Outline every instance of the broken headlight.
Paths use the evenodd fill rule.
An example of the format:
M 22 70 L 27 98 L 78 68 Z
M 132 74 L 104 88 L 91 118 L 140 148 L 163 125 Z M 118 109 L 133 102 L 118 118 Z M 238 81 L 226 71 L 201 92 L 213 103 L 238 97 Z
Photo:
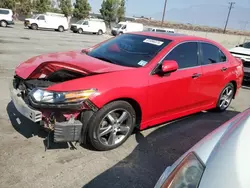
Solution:
M 83 101 L 87 99 L 91 96 L 96 93 L 96 90 L 94 89 L 84 90 L 80 91 L 64 92 L 58 92 L 48 91 L 40 89 L 34 89 L 30 94 L 34 101 L 35 100 L 36 102 L 45 103 L 62 103 L 79 102 Z

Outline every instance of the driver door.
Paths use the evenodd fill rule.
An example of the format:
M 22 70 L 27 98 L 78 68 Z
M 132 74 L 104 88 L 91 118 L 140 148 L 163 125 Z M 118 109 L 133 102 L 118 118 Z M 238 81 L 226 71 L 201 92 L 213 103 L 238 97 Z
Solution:
M 150 111 L 148 117 L 155 120 L 158 119 L 159 121 L 158 123 L 170 120 L 181 116 L 197 108 L 199 104 L 197 103 L 199 97 L 200 80 L 201 72 L 201 67 L 198 58 L 198 42 L 188 42 L 179 45 L 172 50 L 165 58 L 164 60 L 175 60 L 178 64 L 179 68 L 177 71 L 161 76 L 155 74 L 150 76 L 149 81 L 149 94 L 148 101 Z
M 38 27 L 43 28 L 47 28 L 47 24 L 45 18 L 45 16 L 43 15 L 41 15 L 37 18 L 38 22 Z

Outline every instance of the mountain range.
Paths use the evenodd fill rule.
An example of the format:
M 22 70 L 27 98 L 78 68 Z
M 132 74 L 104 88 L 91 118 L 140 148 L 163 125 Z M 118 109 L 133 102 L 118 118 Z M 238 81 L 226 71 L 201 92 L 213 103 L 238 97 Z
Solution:
M 166 21 L 170 21 L 184 23 L 188 23 L 197 25 L 201 25 L 217 27 L 223 28 L 225 24 L 229 8 L 228 6 L 206 4 L 208 5 L 202 4 L 204 5 L 198 5 L 187 8 L 179 9 L 171 9 L 166 11 L 165 19 Z M 248 8 L 238 7 L 236 6 L 232 9 L 228 24 L 228 28 L 244 30 L 250 30 L 250 9 Z M 152 17 L 155 18 L 153 19 L 161 20 L 162 16 L 162 12 L 158 12 L 158 13 L 146 15 Z

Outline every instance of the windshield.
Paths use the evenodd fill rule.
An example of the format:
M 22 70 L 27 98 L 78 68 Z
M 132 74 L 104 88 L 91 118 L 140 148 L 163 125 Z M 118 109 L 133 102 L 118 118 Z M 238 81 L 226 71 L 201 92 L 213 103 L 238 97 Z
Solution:
M 81 24 L 85 21 L 84 20 L 80 20 L 75 23 L 77 24 Z
M 144 66 L 153 59 L 155 55 L 171 42 L 171 40 L 153 37 L 135 34 L 123 34 L 108 41 L 102 44 L 88 53 L 89 56 L 109 62 L 115 64 L 128 67 L 140 67 Z
M 124 25 L 120 24 L 118 24 L 113 27 L 115 28 L 120 28 Z
M 34 14 L 36 15 L 32 15 L 32 17 L 30 18 L 35 19 L 37 19 L 35 18 L 39 15 Z
M 246 48 L 250 49 L 250 42 L 247 42 L 242 45 L 244 47 L 242 48 Z

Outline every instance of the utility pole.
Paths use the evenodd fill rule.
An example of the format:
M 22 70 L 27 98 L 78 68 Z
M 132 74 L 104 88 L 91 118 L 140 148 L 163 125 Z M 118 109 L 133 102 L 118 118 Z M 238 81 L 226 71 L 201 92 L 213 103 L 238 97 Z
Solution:
M 163 13 L 162 18 L 161 26 L 162 24 L 163 26 L 165 15 L 166 10 L 167 0 L 165 0 Z
M 229 2 L 230 6 L 229 7 L 229 11 L 227 17 L 227 18 L 224 29 L 223 33 L 227 32 L 226 31 L 227 26 L 229 19 L 231 11 L 231 9 L 232 9 L 234 4 L 236 3 L 234 2 Z

